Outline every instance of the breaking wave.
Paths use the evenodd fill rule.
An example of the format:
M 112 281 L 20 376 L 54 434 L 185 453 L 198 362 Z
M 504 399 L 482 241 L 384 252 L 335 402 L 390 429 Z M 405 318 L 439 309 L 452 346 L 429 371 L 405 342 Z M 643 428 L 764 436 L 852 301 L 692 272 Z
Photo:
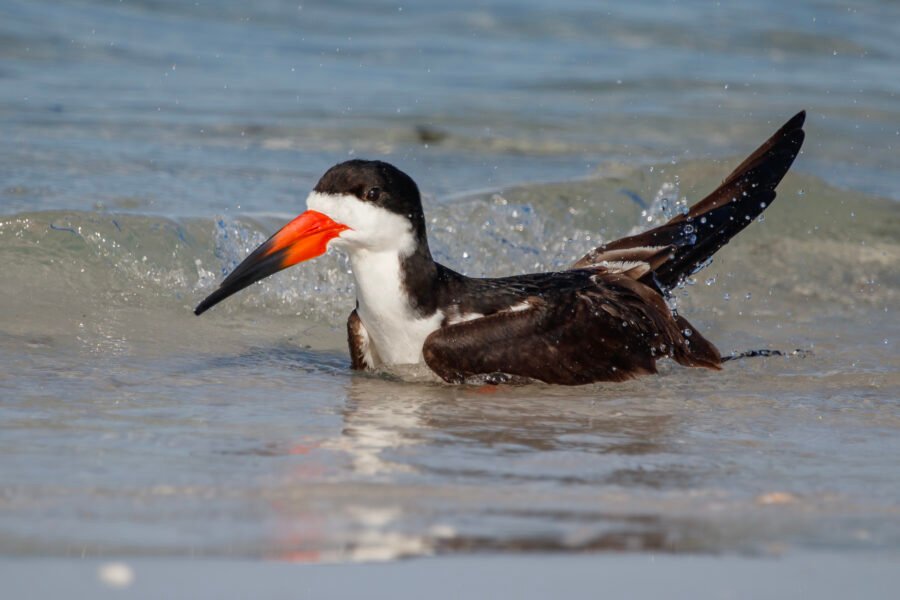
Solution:
M 20 213 L 0 217 L 0 259 L 5 274 L 0 309 L 15 303 L 19 320 L 45 318 L 22 299 L 63 294 L 63 310 L 81 311 L 85 304 L 187 312 L 254 248 L 294 215 L 258 215 L 173 219 L 155 216 L 68 211 Z M 881 310 L 900 299 L 900 239 L 897 234 L 900 216 L 896 203 L 836 189 L 810 177 L 789 176 L 762 224 L 753 224 L 715 257 L 714 262 L 676 292 L 676 301 L 714 312 L 791 310 L 799 317 L 849 310 Z M 678 178 L 662 169 L 567 183 L 532 185 L 437 202 L 426 198 L 432 248 L 437 260 L 467 274 L 493 276 L 564 268 L 593 246 L 660 222 L 687 200 L 692 203 L 713 187 L 724 168 L 712 162 L 678 166 Z M 330 326 L 340 326 L 353 303 L 353 283 L 345 256 L 331 251 L 325 256 L 281 273 L 233 297 L 215 309 L 236 315 L 266 311 L 278 315 L 295 315 Z

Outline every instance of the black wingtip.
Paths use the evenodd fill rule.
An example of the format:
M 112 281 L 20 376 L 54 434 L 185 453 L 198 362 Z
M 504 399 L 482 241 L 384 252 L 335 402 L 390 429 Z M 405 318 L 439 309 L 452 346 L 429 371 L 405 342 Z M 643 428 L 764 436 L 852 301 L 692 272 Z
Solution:
M 804 126 L 807 114 L 805 109 L 797 113 L 782 125 L 779 129 L 772 137 L 772 139 L 776 139 L 781 136 L 785 135 L 796 130 L 802 130 L 803 126 Z

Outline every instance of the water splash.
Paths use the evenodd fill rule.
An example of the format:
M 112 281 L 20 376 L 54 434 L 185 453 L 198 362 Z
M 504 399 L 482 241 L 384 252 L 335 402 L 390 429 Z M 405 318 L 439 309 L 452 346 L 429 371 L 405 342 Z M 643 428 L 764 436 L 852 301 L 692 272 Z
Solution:
M 37 212 L 0 217 L 0 259 L 4 265 L 5 291 L 28 290 L 35 298 L 65 293 L 67 311 L 74 314 L 100 304 L 110 310 L 165 307 L 186 313 L 221 281 L 242 259 L 288 220 L 288 216 L 232 217 L 175 220 L 160 217 L 89 212 Z M 889 225 L 896 216 L 895 207 L 805 180 L 806 200 L 793 202 L 791 219 L 772 219 L 735 238 L 721 253 L 721 259 L 741 287 L 738 297 L 754 296 L 754 310 L 776 311 L 781 306 L 802 304 L 810 310 L 894 305 L 900 298 L 900 282 L 894 266 L 900 258 L 900 249 Z M 438 203 L 426 198 L 430 242 L 437 261 L 472 276 L 497 276 L 562 269 L 607 240 L 643 230 L 686 209 L 676 183 L 660 184 L 645 214 L 620 192 L 622 182 L 600 180 L 567 184 L 529 186 Z M 218 305 L 215 310 L 235 314 L 297 315 L 333 327 L 341 327 L 354 302 L 354 286 L 346 256 L 334 251 L 269 278 Z M 687 279 L 678 300 L 690 289 L 689 302 L 727 312 L 748 304 L 723 302 L 724 289 L 715 290 L 719 274 L 711 273 L 700 286 Z M 815 235 L 796 235 L 797 222 L 817 227 Z M 22 301 L 20 291 L 4 300 L 6 307 Z M 854 202 L 853 218 L 840 208 Z M 798 196 L 786 189 L 783 203 Z
M 686 196 L 680 196 L 679 189 L 679 180 L 663 182 L 657 191 L 648 208 L 641 210 L 640 221 L 629 231 L 628 235 L 634 235 L 663 224 L 679 214 L 687 214 L 689 208 Z

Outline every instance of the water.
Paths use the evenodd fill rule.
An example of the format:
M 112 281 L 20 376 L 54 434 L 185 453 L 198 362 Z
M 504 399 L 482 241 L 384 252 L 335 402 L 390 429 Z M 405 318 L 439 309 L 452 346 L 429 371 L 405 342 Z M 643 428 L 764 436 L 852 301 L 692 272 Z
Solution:
M 893 2 L 675 3 L 629 6 L 577 2 L 400 6 L 386 3 L 92 2 L 8 2 L 0 13 L 0 275 L 0 554 L 271 557 L 302 561 L 373 560 L 438 553 L 612 550 L 772 554 L 797 548 L 849 553 L 900 549 L 900 381 L 898 155 L 900 48 L 895 32 L 900 10 Z M 351 374 L 342 325 L 354 298 L 346 260 L 334 253 L 272 278 L 196 319 L 189 310 L 254 246 L 303 207 L 303 196 L 327 167 L 350 156 L 388 159 L 413 175 L 425 192 L 432 244 L 438 259 L 468 274 L 499 275 L 563 267 L 598 243 L 630 232 L 658 214 L 654 198 L 698 199 L 777 126 L 801 107 L 810 111 L 807 145 L 774 205 L 677 294 L 678 307 L 725 352 L 765 348 L 812 350 L 811 355 L 737 361 L 718 373 L 662 365 L 662 375 L 623 384 L 580 387 L 451 387 L 412 373 Z

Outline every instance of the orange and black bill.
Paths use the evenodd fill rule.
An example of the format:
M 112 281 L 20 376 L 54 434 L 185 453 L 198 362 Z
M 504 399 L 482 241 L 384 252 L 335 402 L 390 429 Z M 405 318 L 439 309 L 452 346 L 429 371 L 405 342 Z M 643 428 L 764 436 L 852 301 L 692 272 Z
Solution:
M 219 288 L 202 301 L 194 310 L 195 314 L 199 315 L 231 295 L 264 278 L 295 264 L 321 255 L 326 251 L 328 242 L 350 228 L 318 212 L 309 210 L 305 212 L 289 223 L 256 249 L 220 284 Z

